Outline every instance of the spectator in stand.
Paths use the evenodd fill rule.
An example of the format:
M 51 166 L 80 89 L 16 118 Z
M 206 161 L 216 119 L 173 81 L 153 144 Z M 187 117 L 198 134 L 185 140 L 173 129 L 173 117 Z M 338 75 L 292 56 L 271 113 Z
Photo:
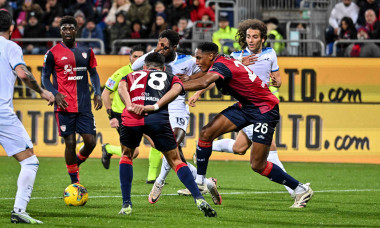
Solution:
M 109 46 L 112 47 L 112 44 L 114 40 L 121 39 L 126 39 L 131 37 L 131 30 L 130 26 L 126 23 L 127 13 L 124 11 L 122 10 L 116 13 L 116 23 L 112 24 L 109 30 L 110 35 Z M 111 53 L 114 54 L 118 53 L 122 45 L 119 43 L 116 47 L 115 51 L 117 52 L 115 53 Z
M 62 4 L 57 1 L 59 0 L 47 0 L 47 2 L 45 6 L 45 12 L 42 18 L 41 22 L 45 24 L 46 25 L 51 25 L 57 16 L 58 17 L 63 17 L 64 15 L 64 10 Z M 59 38 L 61 37 L 59 34 Z M 58 26 L 59 28 L 59 23 Z
M 205 4 L 205 0 L 189 0 L 189 5 L 191 10 L 190 14 L 190 18 L 193 22 L 202 20 L 202 18 L 204 15 L 208 15 L 211 21 L 215 22 L 215 14 L 213 10 L 209 7 L 206 7 Z
M 121 11 L 128 12 L 129 8 L 130 8 L 131 4 L 129 0 L 115 0 L 108 14 L 105 19 L 105 23 L 109 26 L 115 23 L 116 21 L 116 14 L 120 12 Z M 126 20 L 126 17 L 125 18 Z
M 56 16 L 51 24 L 52 25 L 47 26 L 48 28 L 47 27 L 46 37 L 59 38 L 61 38 L 60 29 L 60 22 L 62 18 L 63 17 L 57 16 Z
M 229 54 L 233 51 L 238 50 L 240 50 L 240 46 L 238 42 L 235 41 L 235 37 L 238 30 L 235 28 L 229 26 L 229 22 L 228 18 L 224 17 L 220 17 L 219 22 L 219 29 L 215 32 L 213 34 L 212 39 L 213 43 L 217 44 L 219 48 L 219 52 L 223 52 L 225 54 Z
M 134 0 L 134 3 L 132 3 L 128 11 L 128 21 L 131 22 L 136 20 L 140 21 L 144 30 L 150 27 L 152 19 L 152 7 L 149 3 L 148 0 Z
M 97 23 L 97 25 L 103 29 L 105 29 L 106 25 L 104 21 L 108 14 L 112 4 L 113 0 L 93 0 L 93 4 L 95 16 L 95 19 Z
M 179 21 L 178 26 L 178 34 L 180 38 L 180 40 L 191 40 L 192 38 L 192 29 L 190 25 L 189 27 L 189 19 L 185 18 L 181 18 Z M 177 51 L 181 53 L 190 55 L 192 54 L 191 43 L 181 43 L 177 49 Z
M 365 26 L 366 25 L 365 12 L 369 9 L 375 10 L 374 11 L 376 15 L 376 18 L 379 18 L 379 1 L 377 0 L 361 0 L 363 1 L 358 1 L 358 5 L 360 9 L 358 17 L 357 24 L 361 26 Z
M 81 38 L 98 38 L 102 40 L 104 43 L 104 36 L 102 30 L 98 27 L 97 27 L 94 19 L 89 19 L 88 21 L 87 19 L 86 27 L 83 29 Z M 99 42 L 84 42 L 83 45 L 87 47 L 92 49 L 95 54 L 99 54 L 101 53 L 100 44 Z
M 167 13 L 168 11 L 168 17 L 167 21 L 172 30 L 177 31 L 177 25 L 180 19 L 180 18 L 184 17 L 190 19 L 190 12 L 191 10 L 186 4 L 183 0 L 172 0 L 172 4 L 168 6 Z
M 28 16 L 28 25 L 25 27 L 24 34 L 23 38 L 45 38 L 46 31 L 45 26 L 39 23 L 38 15 L 34 12 L 30 12 Z M 44 54 L 46 51 L 46 42 L 24 42 L 24 48 L 23 50 L 24 54 Z
M 280 27 L 279 26 L 279 22 L 277 18 L 271 18 L 263 22 L 267 25 L 267 29 L 268 35 L 267 33 L 268 40 L 283 40 L 284 38 L 284 34 Z M 285 47 L 285 43 L 283 42 L 276 42 L 269 44 L 265 43 L 265 46 L 269 46 L 273 48 L 277 55 L 280 55 L 282 51 L 283 51 Z
M 210 17 L 208 17 L 210 16 L 206 14 L 202 16 L 201 22 L 198 22 L 196 25 L 196 27 L 201 28 L 212 28 L 214 23 L 212 22 Z
M 79 10 L 74 14 L 74 18 L 76 19 L 77 23 L 77 33 L 76 37 L 79 38 L 81 37 L 83 29 L 84 29 L 86 22 L 86 18 L 83 12 Z
M 329 19 L 329 25 L 327 29 L 326 28 L 325 40 L 327 44 L 327 47 L 326 54 L 329 55 L 332 53 L 333 43 L 337 38 L 339 33 L 339 26 L 340 22 L 343 17 L 350 17 L 353 21 L 355 25 L 356 23 L 358 18 L 359 12 L 359 7 L 351 0 L 342 0 L 342 2 L 337 3 L 332 10 Z
M 19 15 L 18 16 L 16 21 L 17 25 L 21 25 L 25 27 L 28 24 L 27 19 L 29 13 L 33 11 L 38 17 L 42 15 L 43 13 L 42 8 L 40 7 L 41 6 L 32 2 L 34 1 L 30 0 L 25 0 L 22 5 L 21 10 L 17 10 L 15 11 L 15 15 Z
M 13 10 L 11 6 L 12 5 L 10 5 L 8 0 L 0 0 L 0 9 L 7 10 L 5 11 L 9 12 L 10 15 L 13 16 Z
M 131 34 L 131 38 L 134 39 L 142 39 L 147 37 L 146 32 L 142 27 L 142 23 L 138 20 L 136 20 L 132 22 L 131 27 L 132 30 Z
M 93 7 L 91 2 L 86 0 L 77 0 L 77 2 L 69 8 L 68 13 L 69 15 L 73 15 L 79 10 L 84 13 L 86 19 L 93 19 L 95 18 L 94 11 Z
M 372 43 L 355 43 L 357 44 L 352 44 L 347 47 L 345 52 L 345 56 L 354 57 L 380 57 L 380 49 L 376 44 Z M 359 40 L 365 40 L 369 39 L 368 31 L 365 27 L 361 27 L 358 29 L 358 33 L 357 35 Z
M 167 14 L 166 8 L 163 2 L 161 1 L 157 1 L 155 4 L 155 14 L 162 13 L 164 13 L 166 16 Z
M 377 20 L 375 12 L 373 9 L 369 9 L 365 12 L 365 16 L 366 24 L 365 26 L 368 31 L 369 39 L 380 39 L 380 21 Z
M 163 13 L 159 13 L 156 15 L 156 19 L 152 26 L 151 31 L 149 37 L 150 38 L 154 39 L 158 38 L 160 33 L 168 29 L 168 25 L 166 22 L 166 15 Z
M 353 22 L 351 18 L 347 17 L 343 17 L 340 24 L 340 32 L 338 38 L 340 40 L 344 40 L 357 39 L 357 31 Z M 343 44 L 339 44 L 338 47 L 337 56 L 344 56 L 345 50 L 350 44 L 348 43 L 341 43 Z

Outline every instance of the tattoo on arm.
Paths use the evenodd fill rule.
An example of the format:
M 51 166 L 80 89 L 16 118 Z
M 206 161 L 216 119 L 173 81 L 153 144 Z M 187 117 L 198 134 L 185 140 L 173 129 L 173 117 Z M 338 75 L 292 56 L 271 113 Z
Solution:
M 38 84 L 32 73 L 29 71 L 25 65 L 22 65 L 22 68 L 25 73 L 26 77 L 24 78 L 23 79 L 24 83 L 32 89 L 39 93 L 42 93 L 42 89 Z

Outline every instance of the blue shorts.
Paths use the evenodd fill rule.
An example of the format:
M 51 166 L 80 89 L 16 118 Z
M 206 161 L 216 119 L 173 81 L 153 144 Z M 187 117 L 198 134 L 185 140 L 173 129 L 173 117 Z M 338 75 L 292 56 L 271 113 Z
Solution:
M 237 103 L 220 112 L 227 118 L 237 126 L 237 131 L 248 125 L 253 124 L 252 136 L 251 141 L 267 145 L 271 145 L 275 129 L 280 117 L 279 112 L 279 108 L 277 104 L 272 110 L 262 114 L 258 108 L 246 107 L 245 106 L 241 107 Z
M 125 146 L 129 148 L 134 148 L 138 147 L 142 138 L 143 134 L 147 135 L 151 138 L 154 143 L 156 149 L 162 152 L 171 150 L 177 148 L 177 143 L 173 132 L 171 128 L 170 124 L 153 124 L 155 125 L 133 126 L 134 127 L 121 125 L 120 130 L 120 143 Z
M 59 132 L 59 135 L 63 137 L 70 135 L 76 132 L 80 134 L 90 134 L 95 135 L 96 133 L 96 127 L 94 117 L 92 113 L 90 112 L 77 113 L 61 112 L 55 112 L 55 115 L 58 128 Z

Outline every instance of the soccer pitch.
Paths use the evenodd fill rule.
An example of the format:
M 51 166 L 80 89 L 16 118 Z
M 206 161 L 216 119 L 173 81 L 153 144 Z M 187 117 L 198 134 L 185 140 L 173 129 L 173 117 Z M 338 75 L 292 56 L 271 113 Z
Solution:
M 132 188 L 133 211 L 131 216 L 118 215 L 122 203 L 120 189 L 118 169 L 118 159 L 112 159 L 110 169 L 105 171 L 99 159 L 90 159 L 81 166 L 80 172 L 81 182 L 87 189 L 89 193 L 89 199 L 85 207 L 70 207 L 65 205 L 62 198 L 63 191 L 70 181 L 63 158 L 44 158 L 40 157 L 40 165 L 31 200 L 27 209 L 31 216 L 44 222 L 42 226 L 51 227 L 233 227 L 373 227 L 380 227 L 380 184 L 379 180 L 380 170 L 380 165 L 346 164 L 299 163 L 283 163 L 288 172 L 301 182 L 310 182 L 315 195 L 304 209 L 291 209 L 292 201 L 284 187 L 268 180 L 252 171 L 248 161 L 210 161 L 208 171 L 208 177 L 212 176 L 218 179 L 219 190 L 223 198 L 223 205 L 212 205 L 211 195 L 205 195 L 205 199 L 214 207 L 218 214 L 217 218 L 206 218 L 197 208 L 192 197 L 178 196 L 176 192 L 184 187 L 173 170 L 169 175 L 160 200 L 154 206 L 148 202 L 148 195 L 152 186 L 145 183 L 148 167 L 148 159 L 135 159 L 134 164 L 134 176 Z M 13 207 L 17 178 L 20 167 L 14 158 L 0 157 L 0 170 L 1 174 L 0 185 L 0 227 L 15 227 L 10 222 L 10 212 Z

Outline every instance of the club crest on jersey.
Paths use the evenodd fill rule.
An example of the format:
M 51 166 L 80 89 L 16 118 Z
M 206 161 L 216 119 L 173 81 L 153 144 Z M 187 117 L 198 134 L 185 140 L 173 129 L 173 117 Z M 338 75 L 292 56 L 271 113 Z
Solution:
M 68 74 L 69 72 L 69 74 L 73 74 L 73 69 L 71 65 L 70 64 L 66 64 L 64 67 L 64 74 Z
M 61 125 L 63 126 L 60 126 L 61 131 L 64 132 L 66 131 L 66 125 Z
M 87 59 L 87 53 L 83 52 L 82 53 L 83 58 Z

